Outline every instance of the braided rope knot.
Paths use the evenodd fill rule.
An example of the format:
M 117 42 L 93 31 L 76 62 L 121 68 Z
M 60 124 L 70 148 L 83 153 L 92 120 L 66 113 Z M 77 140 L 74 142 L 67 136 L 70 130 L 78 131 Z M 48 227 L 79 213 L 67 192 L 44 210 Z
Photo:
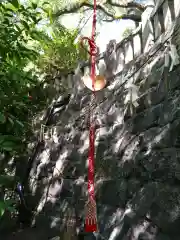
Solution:
M 96 56 L 98 52 L 98 50 L 95 42 L 94 39 L 91 39 L 87 37 L 82 37 L 81 40 L 81 42 L 80 42 L 83 49 L 85 49 L 88 53 L 88 54 L 92 56 Z M 88 42 L 90 50 L 89 50 L 85 47 L 85 43 L 86 41 Z

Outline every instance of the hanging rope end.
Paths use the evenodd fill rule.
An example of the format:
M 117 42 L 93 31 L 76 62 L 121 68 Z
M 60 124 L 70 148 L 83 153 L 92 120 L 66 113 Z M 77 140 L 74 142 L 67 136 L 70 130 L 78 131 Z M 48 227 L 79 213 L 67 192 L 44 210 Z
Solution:
M 94 199 L 90 197 L 88 200 L 87 204 L 86 205 L 85 211 L 86 215 L 85 222 L 85 231 L 88 232 L 97 232 L 98 230 L 97 218 L 96 207 L 96 203 Z
M 88 232 L 97 232 L 98 230 L 97 223 L 96 222 L 89 224 L 88 218 L 85 223 L 85 231 Z

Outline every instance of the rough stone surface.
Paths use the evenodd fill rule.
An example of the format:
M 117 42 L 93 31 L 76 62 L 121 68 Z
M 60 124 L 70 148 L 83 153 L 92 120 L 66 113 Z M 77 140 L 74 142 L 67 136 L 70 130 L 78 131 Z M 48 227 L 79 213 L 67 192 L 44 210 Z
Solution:
M 97 101 L 95 112 L 100 123 L 97 129 L 96 140 L 96 195 L 99 226 L 100 233 L 107 239 L 111 233 L 114 223 L 123 216 L 124 211 L 129 208 L 133 209 L 136 221 L 132 223 L 131 227 L 124 239 L 150 239 L 159 240 L 178 239 L 180 232 L 179 228 L 180 220 L 180 142 L 179 133 L 180 127 L 179 106 L 180 102 L 179 91 L 179 84 L 180 66 L 168 74 L 169 89 L 165 93 L 163 81 L 159 90 L 157 89 L 158 81 L 154 84 L 152 92 L 139 99 L 139 106 L 134 114 L 123 121 L 123 101 L 125 94 L 124 87 L 114 87 L 105 89 L 97 94 Z M 57 230 L 62 228 L 68 210 L 72 212 L 76 211 L 79 217 L 84 216 L 84 207 L 87 196 L 87 176 L 88 129 L 85 122 L 90 93 L 85 89 L 70 97 L 70 101 L 55 123 L 57 127 L 58 143 L 54 143 L 50 139 L 47 148 L 34 161 L 38 163 L 33 171 L 36 175 L 41 174 L 41 179 L 38 183 L 39 187 L 33 191 L 37 203 L 39 213 L 35 216 L 36 226 L 43 225 Z M 40 162 L 44 164 L 43 170 L 47 172 L 45 181 L 40 166 Z M 142 108 L 148 96 L 151 101 Z M 158 80 L 159 76 L 153 69 L 154 77 Z M 147 222 L 144 216 L 148 216 L 151 221 Z M 114 81 L 124 77 L 119 75 Z M 56 172 L 56 178 L 51 174 Z M 45 152 L 49 155 L 45 158 Z M 159 61 L 156 66 L 159 67 Z

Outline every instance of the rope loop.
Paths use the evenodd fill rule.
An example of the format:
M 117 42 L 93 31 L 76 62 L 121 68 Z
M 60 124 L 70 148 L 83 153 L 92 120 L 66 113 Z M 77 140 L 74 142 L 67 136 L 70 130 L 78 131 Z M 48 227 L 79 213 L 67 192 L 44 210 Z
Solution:
M 82 48 L 86 50 L 90 56 L 96 56 L 98 52 L 98 50 L 96 44 L 94 40 L 87 37 L 82 37 L 81 39 L 81 43 L 80 41 Z M 88 50 L 85 46 L 85 41 L 87 41 L 89 45 L 90 50 Z

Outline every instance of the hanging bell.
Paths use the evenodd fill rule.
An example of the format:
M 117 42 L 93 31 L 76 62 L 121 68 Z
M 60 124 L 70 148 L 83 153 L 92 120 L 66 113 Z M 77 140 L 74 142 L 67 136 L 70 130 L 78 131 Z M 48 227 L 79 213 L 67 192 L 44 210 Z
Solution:
M 85 86 L 92 91 L 94 91 L 94 90 L 97 91 L 102 90 L 106 85 L 106 78 L 105 80 L 104 76 L 100 75 L 96 75 L 95 78 L 94 88 L 93 90 L 92 84 L 92 78 L 88 75 L 86 75 L 82 77 L 82 80 Z

